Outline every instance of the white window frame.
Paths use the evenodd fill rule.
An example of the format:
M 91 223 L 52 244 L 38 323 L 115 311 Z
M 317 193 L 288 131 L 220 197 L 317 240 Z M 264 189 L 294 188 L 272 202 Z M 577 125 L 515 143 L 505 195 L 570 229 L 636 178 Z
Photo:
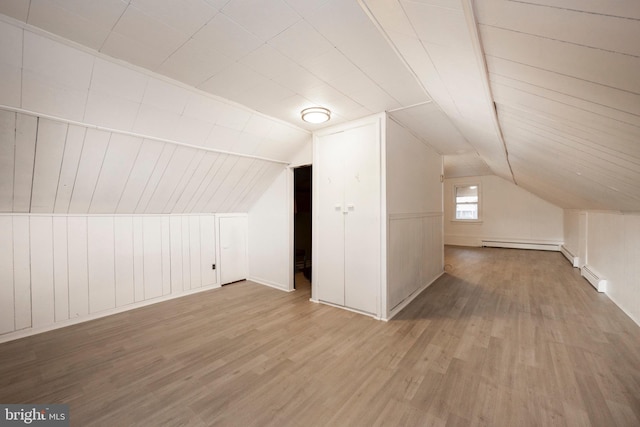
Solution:
M 465 182 L 463 183 L 458 183 L 454 184 L 452 189 L 453 193 L 452 197 L 453 201 L 452 217 L 451 221 L 467 223 L 482 223 L 482 197 L 481 184 L 478 182 Z M 470 187 L 475 185 L 477 188 L 478 200 L 477 205 L 478 219 L 460 219 L 456 218 L 457 206 L 457 188 Z

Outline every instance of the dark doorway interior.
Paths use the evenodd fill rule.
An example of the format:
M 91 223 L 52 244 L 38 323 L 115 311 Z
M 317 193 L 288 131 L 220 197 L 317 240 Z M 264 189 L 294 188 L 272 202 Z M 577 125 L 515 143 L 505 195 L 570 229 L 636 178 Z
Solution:
M 294 270 L 294 288 L 296 288 L 296 276 L 300 277 L 299 273 L 302 273 L 302 277 L 310 282 L 311 280 L 311 255 L 312 217 L 311 213 L 312 201 L 312 165 L 299 167 L 294 169 Z

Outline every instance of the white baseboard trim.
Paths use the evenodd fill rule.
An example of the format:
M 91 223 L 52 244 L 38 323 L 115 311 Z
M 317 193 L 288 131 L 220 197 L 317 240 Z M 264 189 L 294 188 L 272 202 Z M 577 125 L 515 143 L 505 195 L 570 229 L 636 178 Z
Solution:
M 247 278 L 247 280 L 254 282 L 261 285 L 266 286 L 283 291 L 287 292 L 291 292 L 295 290 L 296 289 L 289 289 L 288 286 L 278 283 L 257 277 L 252 276 Z
M 315 300 L 311 300 L 309 301 L 317 302 L 321 304 L 326 305 L 340 309 L 352 312 L 358 314 L 366 316 L 371 317 L 377 320 L 381 320 L 382 319 L 375 314 L 374 314 L 367 312 L 362 311 L 348 307 L 321 300 L 313 301 Z
M 202 292 L 220 288 L 220 284 L 215 284 L 193 289 L 183 291 L 179 293 L 166 295 L 148 300 L 138 302 L 92 314 L 62 321 L 52 324 L 35 328 L 31 327 L 0 335 L 0 343 L 11 341 L 22 338 L 78 324 L 136 309 L 162 302 Z
M 565 245 L 561 245 L 560 248 L 561 253 L 567 258 L 574 268 L 575 267 L 579 267 L 579 257 L 575 256 Z
M 392 308 L 387 316 L 380 319 L 384 321 L 389 321 L 411 303 L 415 298 L 436 281 L 445 273 L 444 269 L 440 274 L 417 290 L 412 293 L 393 308 Z

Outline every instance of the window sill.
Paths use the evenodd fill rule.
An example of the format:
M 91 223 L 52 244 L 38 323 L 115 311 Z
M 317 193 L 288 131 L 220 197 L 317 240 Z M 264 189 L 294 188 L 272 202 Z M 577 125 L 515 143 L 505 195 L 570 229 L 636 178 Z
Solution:
M 453 219 L 449 220 L 452 222 L 461 223 L 477 224 L 481 224 L 483 222 L 481 219 L 475 220 L 454 219 Z

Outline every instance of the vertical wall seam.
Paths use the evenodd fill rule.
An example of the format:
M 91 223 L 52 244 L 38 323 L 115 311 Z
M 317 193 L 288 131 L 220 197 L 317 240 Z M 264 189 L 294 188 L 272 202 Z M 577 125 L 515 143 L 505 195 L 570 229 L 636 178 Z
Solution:
M 30 194 L 29 207 L 28 212 L 31 213 L 32 211 L 32 202 L 34 183 L 35 169 L 36 165 L 37 153 L 38 140 L 39 130 L 40 118 L 36 116 L 36 129 L 35 133 L 34 154 L 33 159 L 32 174 L 30 188 Z
M 58 194 L 60 188 L 60 184 L 61 176 L 63 168 L 66 151 L 69 132 L 70 125 L 66 125 L 65 139 L 63 149 L 62 158 L 60 164 L 56 189 L 53 204 L 53 212 L 56 212 L 56 209 Z

